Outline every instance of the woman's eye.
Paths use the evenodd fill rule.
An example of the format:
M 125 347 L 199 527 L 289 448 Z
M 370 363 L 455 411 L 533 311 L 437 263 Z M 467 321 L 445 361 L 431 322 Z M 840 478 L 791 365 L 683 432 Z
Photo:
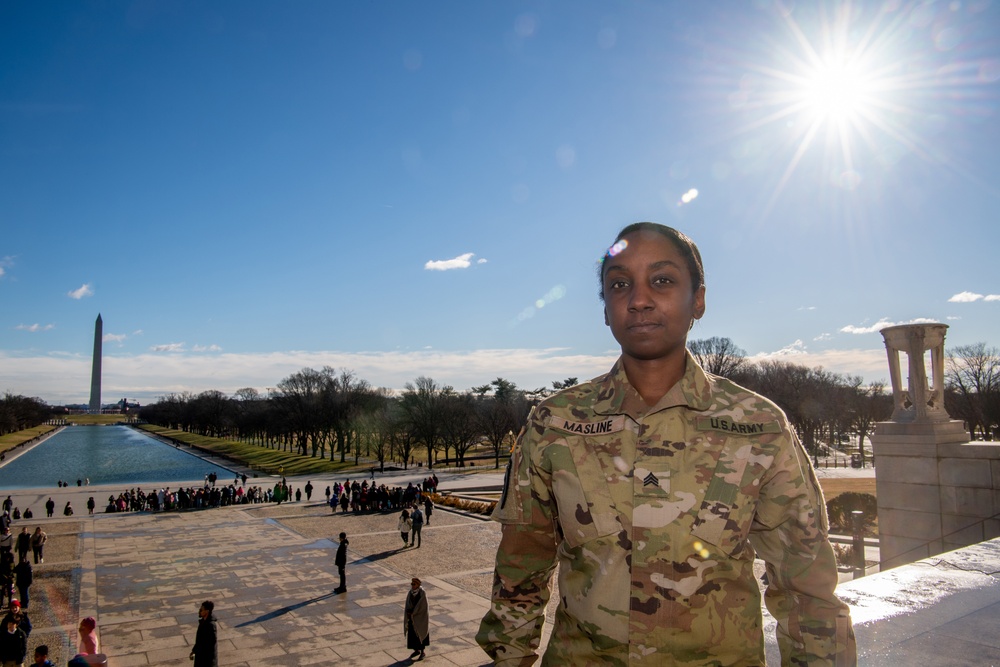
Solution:
M 610 289 L 619 289 L 627 287 L 628 283 L 624 280 L 614 280 L 609 284 Z
M 655 284 L 660 285 L 672 283 L 674 281 L 670 277 L 666 276 L 655 276 L 652 282 Z

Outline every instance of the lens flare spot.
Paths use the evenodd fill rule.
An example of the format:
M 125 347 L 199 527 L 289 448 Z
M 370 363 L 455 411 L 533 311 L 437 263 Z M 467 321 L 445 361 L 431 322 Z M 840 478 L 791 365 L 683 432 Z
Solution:
M 627 248 L 628 244 L 627 240 L 621 239 L 611 246 L 607 252 L 605 257 L 613 257 L 621 253 Z
M 694 188 L 691 188 L 681 196 L 680 201 L 678 201 L 677 206 L 681 206 L 689 203 L 699 196 L 698 190 Z

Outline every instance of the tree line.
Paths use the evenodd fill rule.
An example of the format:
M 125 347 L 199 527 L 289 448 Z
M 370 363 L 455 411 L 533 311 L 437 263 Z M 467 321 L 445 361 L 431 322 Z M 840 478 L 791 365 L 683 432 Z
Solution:
M 251 388 L 240 389 L 229 397 L 218 391 L 167 396 L 141 409 L 140 417 L 154 424 L 212 436 L 229 438 L 309 456 L 345 461 L 350 454 L 356 461 L 363 455 L 379 462 L 380 467 L 393 460 L 409 464 L 417 451 L 431 465 L 445 462 L 462 466 L 470 452 L 488 451 L 497 467 L 533 407 L 542 397 L 577 383 L 577 377 L 552 382 L 551 387 L 527 390 L 502 377 L 462 392 L 421 375 L 398 393 L 373 386 L 350 371 L 325 367 L 319 370 L 306 368 L 281 380 L 266 396 Z M 857 437 L 859 453 L 864 457 L 864 441 L 871 436 L 875 423 L 890 418 L 893 398 L 884 381 L 866 382 L 859 376 L 841 374 L 782 360 L 754 361 L 728 337 L 689 341 L 689 349 L 705 370 L 730 379 L 775 401 L 785 412 L 807 450 L 816 458 L 830 450 L 825 448 Z M 1000 419 L 1000 355 L 996 349 L 980 344 L 955 348 L 948 357 L 946 406 L 952 416 L 965 421 L 972 437 L 989 438 Z
M 7 392 L 0 401 L 0 436 L 10 433 L 38 426 L 50 419 L 52 412 L 52 408 L 39 398 L 31 398 Z
M 306 368 L 283 379 L 265 395 L 252 388 L 239 389 L 230 396 L 216 390 L 168 395 L 140 409 L 140 418 L 157 425 L 217 437 L 228 438 L 308 456 L 343 461 L 364 456 L 383 464 L 393 460 L 408 464 L 417 452 L 431 465 L 442 463 L 464 465 L 471 452 L 480 457 L 485 450 L 497 466 L 534 405 L 546 395 L 577 383 L 577 377 L 551 382 L 551 387 L 527 390 L 502 377 L 462 392 L 421 375 L 399 392 L 374 387 L 351 371 L 326 368 Z M 721 375 L 772 399 L 783 409 L 809 452 L 818 457 L 826 444 L 842 442 L 846 436 L 868 439 L 876 422 L 888 419 L 891 413 L 891 395 L 883 381 L 865 383 L 859 376 L 845 375 L 781 360 L 753 361 L 730 338 L 713 338 L 689 341 L 690 350 L 707 372 Z M 983 343 L 956 347 L 947 354 L 945 405 L 951 417 L 965 421 L 973 439 L 993 439 L 1000 420 L 1000 351 Z M 40 399 L 6 394 L 0 402 L 0 434 L 40 425 L 50 418 L 54 411 Z

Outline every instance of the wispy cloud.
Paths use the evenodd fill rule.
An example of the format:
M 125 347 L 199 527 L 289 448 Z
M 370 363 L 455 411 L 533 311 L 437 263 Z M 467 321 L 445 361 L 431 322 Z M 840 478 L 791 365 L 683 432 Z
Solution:
M 886 318 L 882 318 L 878 321 L 870 326 L 862 326 L 848 325 L 839 329 L 839 333 L 860 334 L 868 334 L 877 332 L 884 328 L 894 326 L 909 324 L 936 323 L 937 320 L 925 318 L 917 318 L 907 321 L 895 322 L 891 321 Z
M 77 300 L 94 295 L 94 291 L 90 283 L 86 283 L 79 288 L 66 293 L 69 297 Z
M 967 291 L 963 291 L 954 295 L 948 299 L 948 302 L 955 303 L 969 303 L 982 300 L 987 302 L 996 301 L 1000 301 L 1000 294 L 993 294 L 985 295 Z
M 861 376 L 868 382 L 887 379 L 888 375 L 888 363 L 885 348 L 871 349 L 846 349 L 811 352 L 800 339 L 774 352 L 762 352 L 748 357 L 755 362 L 774 360 L 788 362 L 812 368 L 820 367 L 826 370 L 844 375 Z
M 32 332 L 47 331 L 55 328 L 55 324 L 51 324 L 41 325 L 37 323 L 29 325 L 20 324 L 15 327 L 18 330 Z
M 127 334 L 115 334 L 109 333 L 103 335 L 102 340 L 104 342 L 116 342 L 120 343 L 127 339 Z
M 202 345 L 196 345 L 192 346 L 192 352 L 221 352 L 222 348 L 217 345 L 213 344 L 208 346 Z
M 6 274 L 6 270 L 14 265 L 14 257 L 10 256 L 5 256 L 0 259 L 0 279 Z
M 526 390 L 550 386 L 552 381 L 572 376 L 586 378 L 608 371 L 618 355 L 617 351 L 604 354 L 573 354 L 562 348 L 544 349 L 494 349 L 471 351 L 426 350 L 352 353 L 332 351 L 292 351 L 261 354 L 202 354 L 173 349 L 173 354 L 144 353 L 137 355 L 105 354 L 102 386 L 107 394 L 135 397 L 145 404 L 170 393 L 218 390 L 230 395 L 241 387 L 253 387 L 265 392 L 282 380 L 306 367 L 319 368 L 326 366 L 351 370 L 374 386 L 399 390 L 419 376 L 431 377 L 442 385 L 450 385 L 461 391 L 503 376 Z M 90 354 L 74 355 L 60 354 L 21 356 L 0 351 L 0 368 L 4 368 L 3 389 L 17 394 L 40 397 L 51 404 L 85 403 L 89 394 L 91 363 Z
M 183 352 L 185 348 L 185 342 L 173 343 L 151 346 L 150 350 L 154 352 Z
M 445 271 L 449 270 L 470 268 L 471 264 L 471 260 L 474 256 L 474 253 L 465 253 L 451 259 L 441 260 L 431 260 L 426 262 L 424 266 L 425 270 Z M 486 259 L 481 259 L 476 262 L 479 264 L 485 263 Z

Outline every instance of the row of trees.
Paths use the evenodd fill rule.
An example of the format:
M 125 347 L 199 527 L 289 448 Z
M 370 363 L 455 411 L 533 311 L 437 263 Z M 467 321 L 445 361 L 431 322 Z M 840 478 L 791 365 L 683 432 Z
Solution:
M 419 448 L 424 448 L 429 466 L 442 459 L 464 465 L 467 453 L 476 445 L 487 445 L 497 466 L 511 438 L 526 418 L 535 392 L 526 392 L 504 377 L 462 393 L 426 377 L 417 377 L 399 396 L 386 389 L 376 389 L 350 371 L 325 367 L 319 370 L 306 368 L 282 380 L 266 397 L 253 388 L 239 389 L 230 399 L 218 391 L 168 396 L 139 410 L 141 418 L 151 423 L 216 437 L 224 437 L 313 457 L 345 461 L 348 454 L 373 458 L 383 467 L 387 460 L 400 460 L 406 465 Z M 553 384 L 557 386 L 576 384 L 575 378 Z
M 423 450 L 430 465 L 442 460 L 463 463 L 474 446 L 486 447 L 498 465 L 514 433 L 522 426 L 533 404 L 549 393 L 577 383 L 576 377 L 554 382 L 550 388 L 525 391 L 503 377 L 461 393 L 428 377 L 418 377 L 400 393 L 373 387 L 351 371 L 325 367 L 319 370 L 306 368 L 282 380 L 266 396 L 251 388 L 240 389 L 230 397 L 218 391 L 168 396 L 141 409 L 140 417 L 152 423 L 213 436 L 230 438 L 309 456 L 345 461 L 347 456 L 373 458 L 383 465 L 388 460 L 410 461 L 414 452 Z M 860 453 L 876 422 L 891 416 L 891 397 L 884 382 L 864 382 L 862 378 L 775 360 L 754 362 L 727 337 L 691 341 L 688 346 L 707 372 L 725 376 L 774 400 L 785 412 L 808 450 L 818 457 L 826 444 L 842 442 L 848 436 L 858 436 Z M 950 413 L 986 435 L 1000 419 L 1000 354 L 982 344 L 957 348 L 949 356 L 947 404 Z
M 0 401 L 0 435 L 38 426 L 44 423 L 50 418 L 52 410 L 45 402 L 37 398 L 32 398 L 6 393 Z

